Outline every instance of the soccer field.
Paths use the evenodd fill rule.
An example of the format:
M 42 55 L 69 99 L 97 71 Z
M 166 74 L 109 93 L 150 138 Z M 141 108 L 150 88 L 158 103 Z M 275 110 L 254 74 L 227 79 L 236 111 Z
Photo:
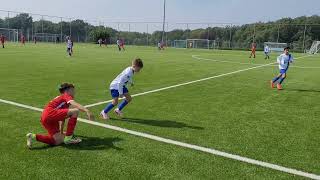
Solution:
M 320 146 L 319 142 L 320 114 L 320 65 L 319 56 L 309 56 L 305 54 L 292 53 L 297 60 L 291 66 L 283 86 L 284 91 L 269 88 L 269 82 L 279 71 L 275 61 L 277 54 L 272 54 L 271 60 L 264 60 L 263 52 L 258 52 L 257 59 L 249 59 L 250 52 L 238 51 L 179 49 L 170 49 L 160 52 L 155 48 L 147 47 L 127 47 L 125 52 L 118 52 L 116 47 L 101 48 L 92 44 L 75 44 L 73 57 L 69 58 L 65 51 L 65 45 L 40 44 L 28 44 L 24 47 L 11 43 L 4 49 L 0 49 L 0 136 L 1 156 L 0 179 L 303 179 L 307 177 L 320 178 Z M 96 114 L 96 124 L 90 124 L 83 119 L 77 124 L 76 135 L 83 138 L 83 142 L 77 145 L 70 145 L 51 147 L 37 142 L 31 151 L 26 146 L 26 132 L 45 133 L 39 121 L 41 108 L 51 99 L 58 95 L 58 85 L 63 82 L 75 83 L 77 93 L 76 100 L 82 104 L 87 105 Z M 134 76 L 135 86 L 129 87 L 129 91 L 134 97 L 132 103 L 124 109 L 125 119 L 119 119 L 111 112 L 112 120 L 106 121 L 99 118 L 98 114 L 110 99 L 109 84 L 136 57 L 140 57 L 144 62 L 144 70 Z

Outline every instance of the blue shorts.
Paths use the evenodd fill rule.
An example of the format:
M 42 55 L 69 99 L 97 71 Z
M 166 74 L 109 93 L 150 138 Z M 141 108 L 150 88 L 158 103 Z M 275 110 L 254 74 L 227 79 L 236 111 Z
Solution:
M 280 74 L 285 74 L 286 73 L 288 69 L 280 69 Z
M 112 89 L 110 90 L 112 98 L 118 98 L 119 96 L 119 91 L 114 89 Z M 124 86 L 123 89 L 123 94 L 128 93 L 129 92 L 127 88 Z

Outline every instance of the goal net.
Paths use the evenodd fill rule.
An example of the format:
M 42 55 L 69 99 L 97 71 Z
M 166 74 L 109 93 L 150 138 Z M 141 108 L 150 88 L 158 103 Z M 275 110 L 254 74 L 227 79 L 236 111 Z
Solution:
M 177 48 L 187 48 L 187 41 L 185 40 L 174 40 L 174 47 Z
M 57 43 L 61 42 L 61 38 L 60 36 L 62 35 L 58 34 L 44 33 L 35 33 L 33 36 L 34 41 L 35 39 L 40 42 L 52 42 Z
M 271 52 L 281 52 L 285 49 L 284 48 L 288 46 L 288 44 L 286 43 L 268 42 L 265 42 L 264 45 L 264 47 L 268 46 L 269 47 Z
M 214 40 L 202 39 L 188 39 L 184 40 L 174 40 L 174 47 L 177 48 L 186 48 L 205 49 L 216 48 L 216 44 Z
M 209 49 L 210 47 L 210 41 L 207 39 L 187 39 L 186 42 L 187 48 L 203 49 Z
M 0 35 L 2 34 L 5 38 L 6 41 L 14 42 L 18 42 L 19 41 L 18 30 L 18 29 L 1 28 L 0 28 Z
M 311 54 L 317 54 L 319 52 L 320 48 L 320 41 L 314 41 L 308 53 Z

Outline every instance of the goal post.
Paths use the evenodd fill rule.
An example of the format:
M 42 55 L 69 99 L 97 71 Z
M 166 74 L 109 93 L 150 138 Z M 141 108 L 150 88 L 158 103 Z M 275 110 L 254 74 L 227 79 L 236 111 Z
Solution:
M 210 41 L 207 39 L 188 39 L 186 40 L 187 46 L 187 48 L 202 49 L 210 49 Z
M 177 48 L 187 48 L 187 41 L 185 40 L 174 40 L 174 47 Z
M 286 43 L 268 42 L 265 42 L 264 45 L 264 47 L 268 46 L 271 52 L 283 52 L 284 48 L 288 46 L 288 44 Z
M 50 42 L 57 43 L 61 42 L 61 34 L 57 34 L 45 33 L 35 33 L 33 36 L 33 38 L 40 42 Z
M 4 28 L 0 28 L 0 36 L 1 34 L 5 37 L 6 41 L 14 42 L 18 42 L 19 40 L 19 30 L 17 29 Z
M 176 48 L 180 48 L 197 49 L 209 49 L 213 47 L 215 47 L 215 41 L 210 40 L 206 39 L 188 39 L 184 40 L 174 40 L 174 47 Z
M 307 52 L 310 54 L 317 54 L 320 50 L 320 41 L 314 41 L 309 51 Z

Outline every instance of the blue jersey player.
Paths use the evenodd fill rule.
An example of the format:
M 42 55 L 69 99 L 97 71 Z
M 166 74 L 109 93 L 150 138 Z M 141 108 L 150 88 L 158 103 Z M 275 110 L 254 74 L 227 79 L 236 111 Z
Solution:
M 276 83 L 277 83 L 277 88 L 278 90 L 282 90 L 282 84 L 286 77 L 287 72 L 290 65 L 293 61 L 293 56 L 289 53 L 290 47 L 286 47 L 285 49 L 284 47 L 284 53 L 280 55 L 277 59 L 277 63 L 279 64 L 280 73 L 272 80 L 271 81 L 271 88 L 274 88 Z
M 130 95 L 126 86 L 128 83 L 133 84 L 132 78 L 134 74 L 135 73 L 140 71 L 143 67 L 143 63 L 141 59 L 137 58 L 132 62 L 132 66 L 129 67 L 124 70 L 111 82 L 110 86 L 110 90 L 113 101 L 107 105 L 104 110 L 102 110 L 100 114 L 102 118 L 106 120 L 110 119 L 108 112 L 118 105 L 119 97 L 121 98 L 124 97 L 124 99 L 114 111 L 119 117 L 123 117 L 122 109 L 133 99 Z

